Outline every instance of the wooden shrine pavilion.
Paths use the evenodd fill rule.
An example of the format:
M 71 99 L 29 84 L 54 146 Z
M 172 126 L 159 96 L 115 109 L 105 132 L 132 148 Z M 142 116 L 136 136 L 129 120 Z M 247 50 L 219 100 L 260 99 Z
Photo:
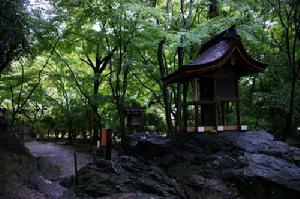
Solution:
M 267 65 L 256 60 L 250 57 L 244 48 L 240 37 L 236 31 L 235 26 L 230 27 L 203 45 L 195 61 L 189 64 L 183 66 L 173 73 L 167 76 L 163 80 L 163 84 L 172 84 L 174 83 L 183 84 L 182 101 L 182 113 L 179 113 L 181 118 L 181 125 L 176 127 L 178 131 L 196 132 L 223 131 L 246 130 L 247 126 L 241 125 L 240 114 L 240 104 L 239 81 L 241 77 L 258 73 L 264 70 Z M 236 119 L 229 121 L 229 109 L 236 117 Z
M 136 133 L 141 129 L 142 125 L 142 115 L 145 111 L 145 109 L 144 108 L 136 107 L 126 107 L 124 108 L 123 109 L 124 113 L 127 118 L 127 126 L 131 129 L 133 133 Z

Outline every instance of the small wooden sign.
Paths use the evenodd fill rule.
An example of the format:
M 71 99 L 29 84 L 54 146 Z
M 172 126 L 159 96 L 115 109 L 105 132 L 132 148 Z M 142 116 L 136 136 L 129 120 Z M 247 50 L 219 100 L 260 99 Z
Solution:
M 107 144 L 107 130 L 104 128 L 102 128 L 101 135 L 101 146 L 106 146 Z

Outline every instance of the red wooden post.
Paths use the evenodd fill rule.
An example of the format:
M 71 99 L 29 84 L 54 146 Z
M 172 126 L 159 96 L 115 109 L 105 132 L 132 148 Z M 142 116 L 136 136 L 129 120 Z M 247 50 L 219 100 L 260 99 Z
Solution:
M 103 128 L 102 127 L 101 134 L 101 149 L 103 145 L 103 147 L 106 147 L 107 143 L 107 129 Z

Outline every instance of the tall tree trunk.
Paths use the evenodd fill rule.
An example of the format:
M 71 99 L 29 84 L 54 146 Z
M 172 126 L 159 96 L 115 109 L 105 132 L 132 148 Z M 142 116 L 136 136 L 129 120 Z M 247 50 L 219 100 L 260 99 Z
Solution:
M 73 140 L 74 142 L 73 137 L 74 137 L 73 134 L 74 134 L 73 125 L 72 119 L 69 119 L 68 124 L 68 140 L 69 144 L 73 144 Z
M 210 0 L 210 2 L 208 10 L 208 18 L 213 18 L 217 16 L 218 15 L 217 0 Z
M 299 1 L 292 1 L 289 3 L 284 3 L 280 0 L 275 1 L 267 0 L 266 2 L 273 8 L 279 20 L 282 30 L 282 41 L 280 41 L 283 45 L 279 44 L 278 47 L 281 51 L 286 53 L 287 57 L 288 65 L 290 67 L 292 75 L 289 108 L 286 123 L 282 137 L 283 141 L 286 141 L 287 136 L 291 129 L 291 123 L 292 125 L 294 115 L 293 114 L 294 104 L 295 92 L 295 88 L 298 76 L 299 66 L 296 62 L 297 42 L 297 38 L 299 37 L 298 32 L 300 28 L 300 21 L 299 23 L 300 16 L 299 14 L 300 10 L 300 6 Z M 276 39 L 273 37 L 274 41 Z
M 127 92 L 128 80 L 129 69 L 130 65 L 127 65 L 124 61 L 124 54 L 127 53 L 127 46 L 130 40 L 124 40 L 123 36 L 119 34 L 118 40 L 119 38 L 119 42 L 118 51 L 119 55 L 118 64 L 116 65 L 116 69 L 114 72 L 110 66 L 110 75 L 109 83 L 111 88 L 112 94 L 112 96 L 116 105 L 117 112 L 119 120 L 120 125 L 121 137 L 121 144 L 123 144 L 126 136 L 127 130 L 125 124 L 125 118 L 123 110 L 124 106 L 125 97 Z M 112 81 L 113 79 L 113 71 L 116 82 L 114 85 Z M 120 34 L 122 33 L 120 28 L 119 32 Z
M 174 130 L 172 126 L 171 113 L 171 105 L 169 101 L 169 92 L 167 86 L 168 85 L 162 84 L 163 96 L 164 105 L 165 111 L 165 116 L 168 129 L 167 136 L 169 137 L 173 135 L 174 134 Z M 159 43 L 158 51 L 157 53 L 157 57 L 160 69 L 161 78 L 163 78 L 167 75 L 167 71 L 166 67 L 164 63 L 163 56 L 163 47 L 165 40 L 161 40 Z
M 96 144 L 97 140 L 99 140 L 99 129 L 101 129 L 100 126 L 100 122 L 101 124 L 100 118 L 98 112 L 98 106 L 97 104 L 93 104 L 92 107 L 92 115 L 93 119 L 92 123 L 93 127 L 93 136 L 92 134 L 93 140 L 93 144 Z
M 176 112 L 175 125 L 176 127 L 180 125 L 180 121 L 182 117 L 181 118 L 182 112 L 182 85 L 181 83 L 177 83 L 176 102 L 175 101 L 176 107 Z M 185 2 L 184 0 L 180 0 L 180 9 L 182 24 L 182 28 L 186 30 L 190 29 L 189 28 L 189 20 L 192 16 L 193 0 L 190 0 L 189 3 L 189 9 L 188 16 L 185 17 Z M 184 58 L 184 47 L 182 47 L 185 39 L 183 35 L 182 35 L 180 39 L 180 43 L 181 47 L 178 48 L 178 68 L 180 68 L 183 66 Z M 177 129 L 174 130 L 177 131 Z
M 101 117 L 99 113 L 98 112 L 98 95 L 99 91 L 100 81 L 99 79 L 101 74 L 100 74 L 98 69 L 96 68 L 94 68 L 94 77 L 93 94 L 93 99 L 91 107 L 93 112 L 92 115 L 94 116 L 92 117 L 96 116 L 93 119 L 93 144 L 96 144 L 97 140 L 99 140 L 99 129 L 101 129 Z
M 176 116 L 175 125 L 176 127 L 180 125 L 181 118 L 182 114 L 182 85 L 181 83 L 177 83 L 177 87 L 176 108 Z M 182 47 L 178 47 L 178 68 L 181 68 L 183 66 L 184 54 L 184 48 Z M 182 37 L 181 40 L 183 40 Z M 183 41 L 180 42 L 183 43 Z M 177 131 L 177 129 L 174 130 Z
M 81 58 L 81 60 L 87 64 L 92 68 L 94 73 L 93 90 L 92 98 L 86 94 L 85 93 L 82 89 L 79 83 L 71 69 L 67 64 L 71 72 L 80 91 L 87 100 L 92 110 L 92 122 L 91 120 L 93 130 L 92 139 L 93 144 L 96 144 L 97 140 L 99 140 L 99 131 L 100 131 L 102 127 L 101 120 L 101 116 L 99 112 L 98 111 L 99 106 L 98 101 L 99 89 L 101 81 L 101 76 L 104 71 L 106 68 L 114 53 L 116 49 L 114 48 L 111 52 L 107 53 L 105 57 L 101 58 L 100 55 L 100 47 L 98 44 L 96 47 L 96 55 L 95 62 L 92 61 L 88 55 L 88 54 L 84 55 L 86 56 L 86 60 Z
M 120 125 L 121 131 L 121 141 L 123 142 L 125 140 L 126 136 L 125 118 L 123 110 L 124 104 L 120 98 L 117 98 L 116 100 L 117 110 L 119 118 Z
M 286 125 L 284 129 L 283 137 L 283 141 L 285 141 L 289 132 L 290 132 L 291 125 L 293 120 L 294 106 L 295 89 L 296 86 L 297 76 L 296 74 L 293 74 L 293 78 L 291 84 L 290 100 L 289 105 L 290 103 L 289 111 L 287 116 L 287 120 Z
M 171 23 L 172 15 L 172 0 L 167 0 L 166 5 L 166 16 L 167 14 L 166 19 L 167 19 L 166 28 L 165 27 L 166 31 L 168 30 Z

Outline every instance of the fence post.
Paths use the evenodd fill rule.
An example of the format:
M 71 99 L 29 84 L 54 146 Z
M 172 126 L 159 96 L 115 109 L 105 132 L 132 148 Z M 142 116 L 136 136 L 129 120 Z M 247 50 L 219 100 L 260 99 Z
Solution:
M 78 171 L 77 166 L 77 155 L 75 151 L 74 153 L 74 162 L 75 176 L 75 186 L 77 186 L 78 182 L 78 172 L 77 169 Z

